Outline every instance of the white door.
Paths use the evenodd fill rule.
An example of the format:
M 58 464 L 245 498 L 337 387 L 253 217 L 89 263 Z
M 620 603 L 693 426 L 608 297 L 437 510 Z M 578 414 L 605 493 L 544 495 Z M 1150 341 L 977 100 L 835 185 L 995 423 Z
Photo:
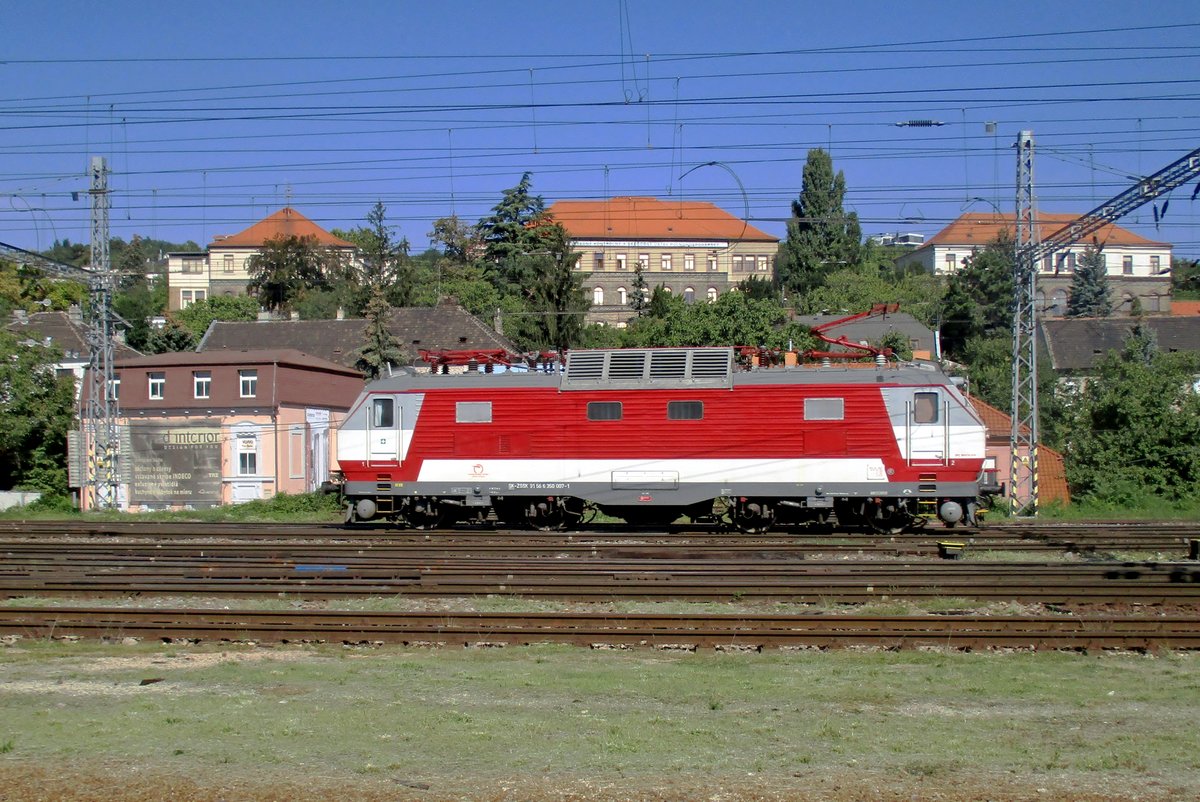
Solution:
M 947 440 L 948 412 L 938 391 L 915 391 L 909 407 L 908 438 L 910 462 L 914 464 L 943 464 L 946 456 Z
M 374 462 L 383 462 L 392 463 L 399 460 L 400 452 L 400 412 L 394 396 L 373 396 L 369 403 L 368 415 L 369 461 Z

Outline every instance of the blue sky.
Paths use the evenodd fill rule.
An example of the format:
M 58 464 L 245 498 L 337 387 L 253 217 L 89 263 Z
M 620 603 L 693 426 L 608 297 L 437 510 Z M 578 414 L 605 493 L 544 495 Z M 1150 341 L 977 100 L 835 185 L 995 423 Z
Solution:
M 389 220 L 420 252 L 434 219 L 453 213 L 476 222 L 526 170 L 545 201 L 639 195 L 712 202 L 781 237 L 809 147 L 826 147 L 847 178 L 847 205 L 862 218 L 864 234 L 913 230 L 931 235 L 966 209 L 1012 211 L 1016 168 L 1012 145 L 1021 129 L 1035 133 L 1035 187 L 1041 210 L 1083 213 L 1200 145 L 1200 13 L 1182 2 L 838 3 L 601 0 L 539 4 L 373 2 L 107 3 L 0 1 L 0 241 L 31 249 L 47 248 L 55 238 L 88 241 L 87 164 L 93 154 L 109 159 L 113 235 L 208 243 L 216 235 L 238 232 L 288 202 L 326 228 L 359 226 L 377 199 L 387 206 Z M 1175 191 L 1167 214 L 1157 225 L 1149 205 L 1120 223 L 1150 238 L 1175 243 L 1177 256 L 1200 258 L 1200 199 L 1190 201 L 1194 183 Z M 896 127 L 909 119 L 938 121 L 937 127 Z

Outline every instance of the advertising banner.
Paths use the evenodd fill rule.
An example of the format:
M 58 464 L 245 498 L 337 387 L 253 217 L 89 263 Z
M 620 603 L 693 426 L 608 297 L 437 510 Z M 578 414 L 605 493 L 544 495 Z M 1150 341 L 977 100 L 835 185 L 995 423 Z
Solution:
M 156 504 L 212 506 L 221 504 L 221 464 L 223 433 L 218 419 L 202 419 L 192 423 L 180 424 L 163 421 L 130 421 L 130 429 L 132 478 L 130 482 L 129 503 L 134 504 Z

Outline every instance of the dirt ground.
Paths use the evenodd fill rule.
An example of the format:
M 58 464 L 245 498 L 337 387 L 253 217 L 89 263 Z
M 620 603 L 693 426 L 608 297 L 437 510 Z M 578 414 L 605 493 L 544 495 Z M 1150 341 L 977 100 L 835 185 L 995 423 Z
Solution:
M 210 776 L 188 777 L 131 766 L 39 766 L 0 758 L 0 802 L 286 802 L 459 802 L 614 802 L 632 800 L 651 802 L 678 802 L 698 800 L 713 802 L 1024 802 L 1029 801 L 1094 802 L 1161 801 L 1186 799 L 1189 792 L 1150 780 L 1122 780 L 1100 787 L 1080 787 L 1078 778 L 1047 776 L 1031 779 L 1009 776 L 945 777 L 875 776 L 849 772 L 800 774 L 791 777 L 687 778 L 592 781 L 582 778 L 510 778 L 482 781 L 376 778 L 346 783 L 327 778 L 293 778 L 287 781 Z M 1097 778 L 1090 776 L 1087 784 L 1098 786 Z

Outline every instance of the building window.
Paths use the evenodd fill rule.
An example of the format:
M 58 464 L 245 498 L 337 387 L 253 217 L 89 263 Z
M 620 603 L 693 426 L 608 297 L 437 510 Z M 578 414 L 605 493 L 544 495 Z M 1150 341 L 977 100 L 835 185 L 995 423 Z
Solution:
M 617 290 L 619 304 L 623 306 L 627 304 L 627 291 L 625 287 L 619 287 Z
M 704 416 L 703 413 L 703 401 L 669 401 L 667 407 L 667 416 L 668 420 L 702 420 Z
M 244 476 L 257 474 L 257 452 L 239 452 L 239 463 L 238 474 Z M 245 441 L 238 441 L 240 443 Z
M 650 261 L 649 254 L 645 253 L 638 255 L 638 266 L 644 271 L 648 270 Z
M 456 423 L 492 423 L 492 402 L 488 401 L 476 402 L 468 402 L 458 401 L 456 405 Z
M 809 398 L 804 400 L 804 419 L 811 421 L 844 420 L 844 398 Z
M 684 255 L 684 271 L 695 271 L 695 259 L 693 254 L 688 253 Z
M 1076 254 L 1072 252 L 1067 254 L 1066 268 L 1067 272 L 1071 273 L 1075 272 L 1076 266 Z
M 210 398 L 211 386 L 211 371 L 193 371 L 194 398 L 199 399 L 206 399 Z
M 165 388 L 165 372 L 152 372 L 148 374 L 148 397 L 152 400 L 160 400 L 164 398 Z
M 1042 272 L 1050 272 L 1054 270 L 1053 258 L 1052 255 L 1047 255 L 1042 259 L 1041 268 Z
M 734 255 L 732 258 L 732 272 L 737 273 L 743 272 L 743 259 L 741 255 Z
M 614 421 L 622 419 L 622 402 L 589 402 L 587 406 L 587 417 L 589 421 Z
M 181 273 L 192 273 L 199 274 L 203 272 L 203 257 L 194 257 L 186 258 L 182 260 Z
M 691 304 L 695 302 L 695 292 L 694 288 L 689 286 L 684 289 L 683 295 L 685 303 Z
M 232 254 L 225 254 L 223 260 L 224 273 L 234 273 L 234 258 Z
M 668 271 L 672 270 L 672 255 L 664 253 L 665 254 L 661 254 L 661 269 L 664 271 Z
M 957 255 L 954 253 L 947 253 L 945 256 L 945 264 L 944 268 L 945 272 L 955 272 L 957 265 Z
M 718 292 L 715 287 L 710 287 L 707 289 L 706 296 L 709 303 L 717 301 Z
M 257 391 L 257 383 L 258 373 L 256 369 L 250 370 L 239 370 L 240 397 L 245 398 L 252 398 L 256 397 Z
M 616 269 L 619 271 L 623 271 L 627 270 L 627 254 L 622 253 L 616 255 Z
M 593 290 L 592 304 L 598 306 L 604 304 L 604 291 L 602 287 L 597 286 Z
M 915 392 L 914 396 L 913 413 L 913 422 L 917 424 L 930 424 L 938 422 L 938 392 Z
M 708 270 L 711 272 L 716 272 L 718 269 L 718 260 L 716 254 L 710 254 L 708 257 Z
M 1150 265 L 1152 274 L 1157 275 L 1160 270 L 1160 257 L 1157 255 L 1152 255 L 1149 257 L 1150 261 Z
M 604 256 L 603 252 L 594 252 L 594 271 L 604 271 Z
M 1133 275 L 1133 259 L 1132 255 L 1125 255 L 1122 259 L 1122 271 L 1124 275 Z
M 120 388 L 121 380 L 119 375 L 116 375 L 109 383 L 109 400 L 119 400 L 120 396 Z
M 758 272 L 769 272 L 769 262 L 768 257 L 764 255 L 765 256 L 757 256 L 757 266 Z

